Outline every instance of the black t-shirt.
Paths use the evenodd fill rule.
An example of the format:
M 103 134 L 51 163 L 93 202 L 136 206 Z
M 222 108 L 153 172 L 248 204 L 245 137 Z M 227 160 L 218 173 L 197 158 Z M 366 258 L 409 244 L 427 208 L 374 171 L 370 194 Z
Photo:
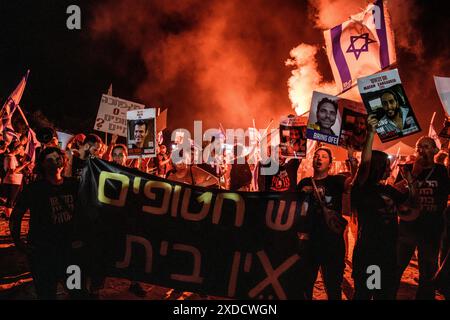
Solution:
M 305 178 L 300 181 L 297 188 L 301 195 L 302 202 L 308 202 L 308 209 L 307 213 L 311 220 L 311 238 L 319 239 L 342 238 L 342 235 L 337 234 L 330 230 L 325 221 L 320 204 L 314 195 L 314 193 L 306 193 L 301 190 L 305 187 L 312 187 L 312 178 Z M 330 175 L 325 178 L 315 181 L 318 190 L 325 202 L 327 207 L 337 212 L 337 214 L 342 215 L 342 197 L 345 190 L 345 185 L 346 177 L 342 175 Z
M 22 210 L 30 209 L 30 222 L 28 238 L 29 242 L 35 246 L 54 246 L 68 244 L 72 239 L 76 196 L 78 192 L 78 183 L 76 179 L 72 178 L 64 178 L 62 185 L 53 185 L 45 180 L 40 180 L 27 185 L 19 196 L 16 207 Z
M 82 172 L 84 168 L 85 168 L 87 164 L 87 160 L 83 160 L 81 159 L 77 156 L 73 156 L 72 165 L 72 177 L 76 178 L 79 182 L 81 180 Z
M 265 164 L 261 164 L 258 171 L 259 177 L 258 182 L 260 191 L 272 191 L 276 192 L 295 191 L 296 186 L 297 182 L 297 172 L 300 162 L 298 159 L 290 159 L 289 161 L 279 165 L 279 169 L 275 175 L 261 175 L 261 168 L 266 167 L 266 168 L 270 167 L 271 163 Z
M 418 184 L 419 201 L 421 208 L 421 216 L 442 215 L 443 212 L 447 205 L 447 201 L 450 190 L 450 181 L 446 167 L 436 163 L 433 168 L 423 170 L 418 176 L 416 180 Z
M 231 166 L 230 179 L 230 190 L 236 190 L 242 187 L 250 185 L 252 181 L 252 173 L 248 164 L 249 163 L 246 163 L 242 164 L 234 164 Z
M 358 245 L 362 246 L 368 251 L 380 249 L 395 245 L 398 232 L 398 205 L 406 201 L 408 197 L 408 193 L 403 194 L 389 185 L 377 185 L 373 186 L 354 187 L 351 194 L 352 198 L 352 202 L 358 214 Z

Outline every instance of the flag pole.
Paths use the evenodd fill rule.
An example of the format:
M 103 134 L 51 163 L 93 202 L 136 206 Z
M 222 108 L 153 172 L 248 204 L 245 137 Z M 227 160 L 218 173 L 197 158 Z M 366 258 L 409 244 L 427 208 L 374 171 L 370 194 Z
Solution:
M 18 109 L 21 115 L 22 116 L 27 127 L 29 127 L 29 124 L 20 106 L 21 105 L 17 105 L 17 108 L 14 109 Z M 12 114 L 11 115 L 12 117 Z
M 429 131 L 428 136 L 431 136 L 432 134 L 432 128 L 436 113 L 437 112 L 434 112 L 431 119 L 429 127 Z

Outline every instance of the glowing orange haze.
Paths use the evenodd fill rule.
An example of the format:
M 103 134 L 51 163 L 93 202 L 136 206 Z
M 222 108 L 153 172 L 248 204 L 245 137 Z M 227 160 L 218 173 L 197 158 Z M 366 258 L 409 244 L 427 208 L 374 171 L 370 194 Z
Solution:
M 249 0 L 244 1 L 236 0 L 183 0 L 174 2 L 162 0 L 118 0 L 100 4 L 95 11 L 95 19 L 91 27 L 93 39 L 114 37 L 130 52 L 138 52 L 148 75 L 136 90 L 134 98 L 150 106 L 169 107 L 169 128 L 184 127 L 192 130 L 193 120 L 204 120 L 204 128 L 217 127 L 220 122 L 227 128 L 250 127 L 254 118 L 258 128 L 264 128 L 270 119 L 275 119 L 274 126 L 280 116 L 294 113 L 294 107 L 298 115 L 308 110 L 313 89 L 335 94 L 330 68 L 324 52 L 322 30 L 338 24 L 367 6 L 367 0 L 320 0 L 301 3 L 295 0 L 273 1 Z M 439 74 L 441 58 L 421 67 L 422 44 L 414 29 L 415 8 L 408 1 L 391 0 L 388 4 L 392 19 L 398 48 L 419 58 L 416 68 Z M 417 81 L 411 81 L 405 87 L 413 106 L 415 97 L 419 102 L 423 88 Z M 413 70 L 401 70 L 402 80 L 407 83 L 415 78 Z M 123 66 L 118 61 L 112 67 L 120 69 L 122 74 L 130 74 L 134 70 L 122 70 Z M 353 91 L 344 96 L 355 100 L 360 99 L 358 92 Z M 426 82 L 427 90 L 433 90 L 430 75 L 430 82 Z

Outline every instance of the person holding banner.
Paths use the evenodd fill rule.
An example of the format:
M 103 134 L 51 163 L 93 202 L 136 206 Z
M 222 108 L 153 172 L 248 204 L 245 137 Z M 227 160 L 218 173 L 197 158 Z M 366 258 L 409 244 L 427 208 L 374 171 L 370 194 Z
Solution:
M 100 150 L 103 142 L 99 136 L 95 134 L 88 134 L 79 148 L 77 153 L 70 150 L 67 151 L 69 161 L 63 174 L 67 177 L 74 177 L 81 180 L 81 175 L 82 171 L 86 164 L 88 157 L 93 156 L 98 156 Z
M 310 250 L 310 267 L 306 289 L 306 294 L 307 298 L 312 299 L 312 295 L 319 268 L 321 268 L 328 300 L 341 300 L 342 284 L 345 266 L 345 244 L 343 235 L 346 227 L 347 222 L 342 216 L 342 202 L 343 194 L 350 189 L 351 179 L 341 175 L 328 175 L 332 165 L 332 153 L 330 149 L 325 147 L 320 147 L 315 151 L 313 161 L 313 168 L 314 172 L 313 177 L 305 178 L 301 180 L 297 187 L 304 206 L 308 208 L 307 215 L 311 217 Z
M 121 166 L 125 167 L 127 162 L 128 152 L 127 147 L 123 144 L 115 144 L 117 139 L 115 139 L 112 147 L 111 154 L 112 162 Z M 146 297 L 147 293 L 138 281 L 131 281 L 130 287 L 127 289 L 132 293 L 141 298 Z M 103 288 L 104 284 L 103 278 L 97 283 L 99 284 L 97 289 Z
M 355 286 L 354 300 L 396 300 L 396 281 L 397 255 L 396 248 L 398 229 L 397 215 L 401 204 L 417 207 L 417 193 L 412 182 L 412 175 L 407 172 L 403 173 L 407 179 L 409 192 L 403 193 L 391 186 L 383 183 L 391 174 L 391 167 L 389 158 L 386 153 L 372 149 L 374 136 L 378 122 L 375 115 L 369 115 L 368 120 L 368 135 L 362 151 L 361 164 L 352 187 L 352 201 L 357 211 L 358 223 L 358 234 L 353 253 L 352 264 L 353 268 L 352 275 Z M 372 266 L 378 267 L 381 273 L 381 283 L 380 287 L 369 288 L 368 283 L 373 271 L 368 272 Z
M 57 285 L 59 281 L 67 276 L 67 268 L 71 265 L 80 265 L 77 261 L 73 261 L 74 226 L 75 216 L 75 205 L 78 189 L 77 179 L 63 177 L 62 173 L 65 163 L 65 153 L 58 148 L 48 147 L 41 152 L 36 165 L 40 173 L 40 179 L 28 185 L 20 195 L 11 217 L 10 226 L 11 233 L 16 247 L 27 254 L 38 299 L 56 299 Z M 30 226 L 28 234 L 28 242 L 24 242 L 20 237 L 22 218 L 28 209 L 30 213 Z M 72 297 L 81 291 L 74 289 L 69 291 Z

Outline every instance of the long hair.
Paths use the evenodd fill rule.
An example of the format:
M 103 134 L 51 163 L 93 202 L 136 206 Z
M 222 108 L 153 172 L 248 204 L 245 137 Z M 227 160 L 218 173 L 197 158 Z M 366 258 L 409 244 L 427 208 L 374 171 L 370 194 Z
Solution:
M 383 178 L 385 171 L 386 173 L 388 156 L 389 155 L 384 152 L 376 150 L 372 150 L 372 155 L 371 162 L 369 170 L 369 175 L 367 180 L 367 184 L 370 185 L 374 185 L 381 181 Z

